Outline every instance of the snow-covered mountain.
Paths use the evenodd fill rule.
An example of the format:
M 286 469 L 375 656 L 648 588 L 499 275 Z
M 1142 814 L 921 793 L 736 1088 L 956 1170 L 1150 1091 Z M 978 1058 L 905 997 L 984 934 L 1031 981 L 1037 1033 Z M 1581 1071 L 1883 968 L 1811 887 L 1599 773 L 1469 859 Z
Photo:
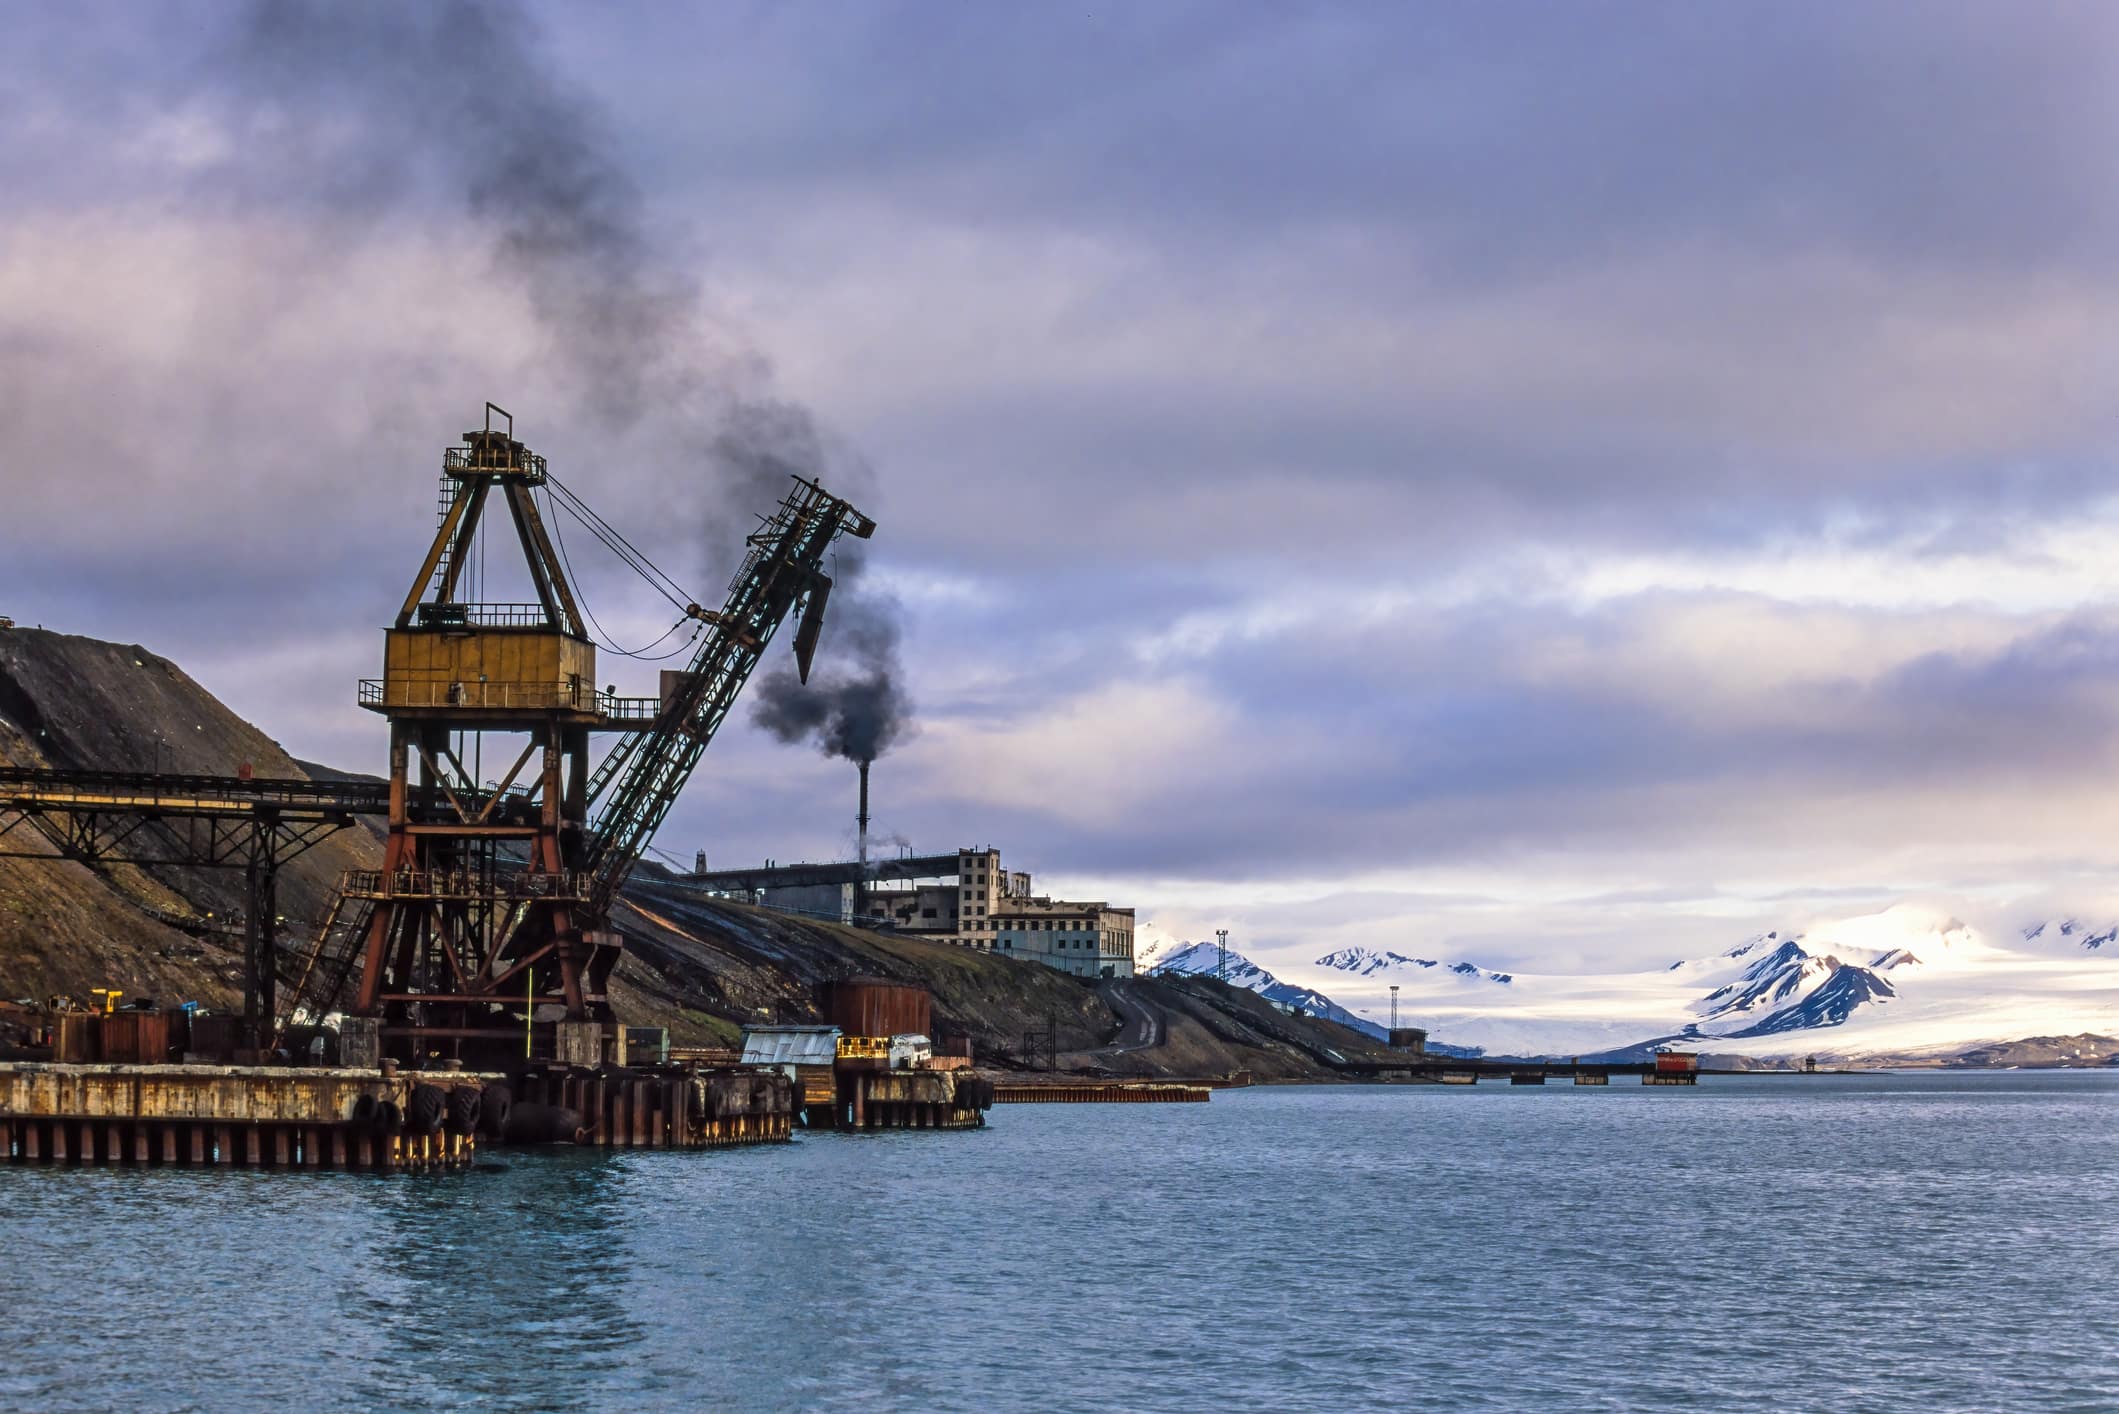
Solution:
M 1380 952 L 1360 947 L 1348 947 L 1316 959 L 1316 965 L 1349 972 L 1364 977 L 1399 967 L 1444 968 L 1461 976 L 1474 977 L 1504 985 L 1514 981 L 1511 974 L 1485 970 L 1469 962 L 1445 963 L 1435 959 L 1414 958 L 1390 951 Z
M 2085 951 L 2102 950 L 2119 938 L 2119 925 L 2112 925 L 2099 929 L 2086 926 L 2073 919 L 2054 922 L 2039 922 L 2024 929 L 2021 934 L 2026 942 L 2036 942 L 2048 936 L 2048 928 L 2052 938 L 2065 942 L 2071 941 Z
M 1284 1008 L 1336 1020 L 1378 1040 L 1386 1039 L 1384 1028 L 1356 1016 L 1316 990 L 1286 984 L 1233 949 L 1228 954 L 1226 980 L 1230 985 L 1253 991 Z M 1219 944 L 1200 942 L 1181 946 L 1153 963 L 1152 973 L 1178 973 L 1215 976 L 1221 967 Z
M 1233 949 L 1228 954 L 1226 981 L 1231 985 L 1254 991 L 1282 1008 L 1332 1020 L 1379 1040 L 1388 1039 L 1385 1027 L 1353 1013 L 1319 990 L 1284 982 Z M 1151 958 L 1150 974 L 1176 973 L 1215 976 L 1221 965 L 1218 943 L 1201 942 L 1178 945 Z M 1447 1044 L 1439 1049 L 1448 1054 L 1474 1054 Z
M 1508 1054 L 1593 1054 L 1635 1050 L 1667 1039 L 1752 1055 L 1907 1054 L 2060 1033 L 2119 1035 L 2119 929 L 2064 920 L 2023 928 L 2002 946 L 1946 914 L 1905 906 L 1793 933 L 1770 931 L 1721 952 L 1644 972 L 1570 975 L 1498 972 L 1475 963 L 1358 948 L 1343 948 L 1313 960 L 1317 987 L 1327 987 L 1373 1017 L 1397 984 L 1401 1016 L 1440 1039 Z M 1301 985 L 1303 971 L 1289 967 L 1287 986 Z

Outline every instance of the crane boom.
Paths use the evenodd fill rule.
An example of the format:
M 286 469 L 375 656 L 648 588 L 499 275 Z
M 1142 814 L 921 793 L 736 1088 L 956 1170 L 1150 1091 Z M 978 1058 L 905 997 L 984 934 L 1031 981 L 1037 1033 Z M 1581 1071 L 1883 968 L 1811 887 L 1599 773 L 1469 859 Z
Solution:
M 842 533 L 868 539 L 875 522 L 814 482 L 800 477 L 773 515 L 748 540 L 749 552 L 720 613 L 703 615 L 708 631 L 649 730 L 621 739 L 592 776 L 586 794 L 594 820 L 587 833 L 581 867 L 592 877 L 584 915 L 597 921 L 603 918 L 733 705 L 781 623 L 798 603 L 806 606 L 795 647 L 805 681 L 831 579 L 822 568 L 826 553 Z

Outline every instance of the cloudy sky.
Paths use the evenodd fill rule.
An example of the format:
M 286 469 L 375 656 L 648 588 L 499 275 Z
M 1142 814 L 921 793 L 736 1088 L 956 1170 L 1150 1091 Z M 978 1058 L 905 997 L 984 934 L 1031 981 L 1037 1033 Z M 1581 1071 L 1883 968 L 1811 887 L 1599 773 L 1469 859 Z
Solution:
M 1196 938 L 1218 924 L 1268 961 L 1363 942 L 1552 972 L 1681 953 L 1917 895 L 2006 910 L 2104 899 L 2119 838 L 2119 512 L 2108 483 L 2119 418 L 2119 12 L 2104 4 L 1301 4 L 532 6 L 49 6 L 0 0 L 0 614 L 162 651 L 301 755 L 376 770 L 382 732 L 351 703 L 431 531 L 439 453 L 493 398 L 566 481 L 710 602 L 760 480 L 727 431 L 764 424 L 881 520 L 866 581 L 900 606 L 918 731 L 875 767 L 878 827 L 930 849 L 990 841 L 1052 888 L 1135 904 L 1155 931 Z M 659 843 L 726 862 L 835 856 L 851 847 L 852 769 L 743 720 L 720 738 Z M 586 594 L 614 642 L 640 643 L 668 626 L 661 601 L 610 563 L 575 556 Z M 603 677 L 645 693 L 657 667 L 607 656 Z

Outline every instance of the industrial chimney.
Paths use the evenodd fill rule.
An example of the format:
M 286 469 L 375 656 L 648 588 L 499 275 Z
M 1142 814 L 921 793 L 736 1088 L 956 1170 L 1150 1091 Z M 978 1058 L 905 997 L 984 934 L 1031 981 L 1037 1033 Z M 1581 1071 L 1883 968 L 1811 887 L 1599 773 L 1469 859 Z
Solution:
M 859 777 L 859 805 L 857 818 L 858 834 L 858 858 L 865 876 L 865 866 L 868 860 L 868 834 L 870 821 L 869 798 L 869 775 L 871 763 L 865 760 L 858 763 Z

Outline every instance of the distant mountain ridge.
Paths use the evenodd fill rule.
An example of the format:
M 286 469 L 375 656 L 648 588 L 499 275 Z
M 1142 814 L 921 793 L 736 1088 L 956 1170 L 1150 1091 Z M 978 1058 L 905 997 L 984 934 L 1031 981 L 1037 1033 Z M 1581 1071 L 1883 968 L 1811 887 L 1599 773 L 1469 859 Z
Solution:
M 1367 976 L 1401 966 L 1428 968 L 1444 967 L 1460 975 L 1479 977 L 1504 985 L 1514 981 L 1511 974 L 1492 971 L 1467 962 L 1445 963 L 1435 959 L 1415 958 L 1390 951 L 1377 951 L 1361 947 L 1348 947 L 1316 958 L 1316 965 L 1353 973 L 1357 976 Z
M 1638 1055 L 1663 1042 L 1756 1057 L 1812 1053 L 1914 1054 L 1955 1049 L 1998 1055 L 2005 1044 L 2038 1036 L 2119 1034 L 2119 929 L 2064 918 L 2033 924 L 1991 940 L 1955 917 L 1918 906 L 1904 905 L 1799 931 L 1769 930 L 1712 955 L 1677 960 L 1655 971 L 1544 975 L 1498 970 L 1467 960 L 1361 947 L 1341 948 L 1312 959 L 1320 984 L 1371 1015 L 1395 986 L 1402 1014 L 1440 1039 L 1510 1055 Z
M 2119 925 L 2110 926 L 2100 931 L 2088 929 L 2072 918 L 2056 923 L 2039 922 L 2024 929 L 2022 935 L 2026 942 L 2034 942 L 2045 936 L 2048 928 L 2059 938 L 2076 940 L 2084 951 L 2099 951 L 2119 938 Z
M 1321 991 L 1284 982 L 1234 949 L 1227 952 L 1227 983 L 1256 992 L 1283 1009 L 1332 1020 L 1377 1040 L 1388 1040 L 1387 1029 L 1348 1010 Z M 1200 942 L 1181 945 L 1164 957 L 1151 953 L 1150 974 L 1171 973 L 1214 976 L 1222 969 L 1221 950 L 1219 943 Z M 1448 1055 L 1477 1055 L 1477 1050 L 1430 1042 L 1430 1049 Z

